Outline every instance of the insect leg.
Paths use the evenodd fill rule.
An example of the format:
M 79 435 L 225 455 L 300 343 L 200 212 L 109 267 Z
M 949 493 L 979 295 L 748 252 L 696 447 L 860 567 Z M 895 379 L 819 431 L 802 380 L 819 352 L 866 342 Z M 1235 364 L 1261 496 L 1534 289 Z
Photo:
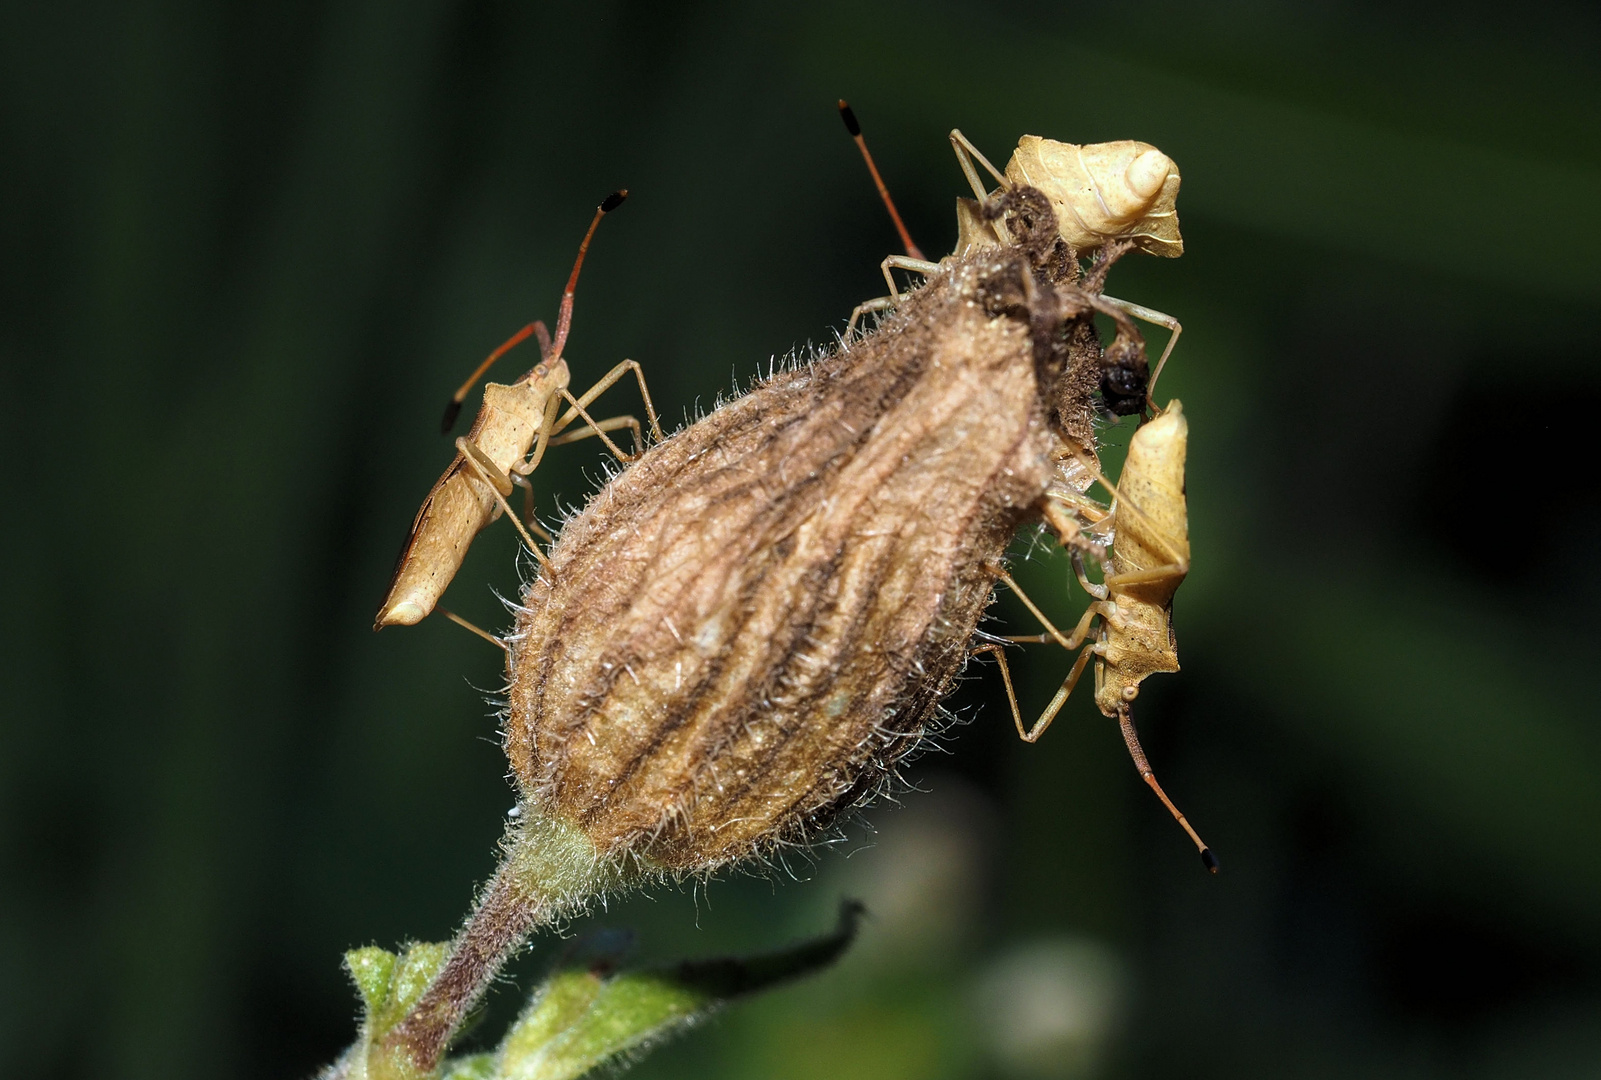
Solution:
M 862 315 L 872 312 L 879 312 L 892 309 L 898 305 L 899 296 L 885 296 L 863 302 L 854 309 L 848 323 L 845 338 L 847 342 L 850 340 Z
M 891 296 L 897 303 L 900 298 L 900 292 L 891 273 L 891 269 L 901 269 L 927 275 L 938 270 L 938 264 L 922 259 L 891 255 L 882 261 L 881 269 L 889 288 Z
M 436 606 L 435 610 L 445 615 L 449 620 L 495 645 L 504 651 L 508 648 L 504 640 L 485 631 L 451 611 L 441 606 Z
M 961 167 L 980 203 L 988 201 L 988 192 L 981 182 L 973 165 L 973 159 L 977 159 L 996 180 L 1003 189 L 1009 189 L 1012 185 L 969 140 L 959 130 L 952 128 L 949 137 Z
M 991 164 L 989 160 L 957 129 L 953 128 L 949 136 L 960 165 L 981 207 L 989 202 L 989 196 L 973 165 L 973 158 L 977 159 L 998 182 L 1001 190 L 1011 190 L 1012 183 Z M 1003 244 L 1009 245 L 1013 242 L 1004 221 L 997 219 L 990 223 Z
M 1083 647 L 1068 675 L 1054 697 L 1032 727 L 1025 734 L 1020 728 L 1019 733 L 1023 740 L 1030 743 L 1036 742 L 1050 726 L 1070 696 L 1091 657 L 1096 655 L 1096 643 L 1090 643 Z
M 1077 649 L 1087 634 L 1091 620 L 1098 614 L 1104 614 L 1099 604 L 1093 604 L 1086 611 L 1070 636 L 1064 636 L 1026 594 L 1009 574 L 1002 570 L 997 577 L 1006 584 L 1047 630 L 1048 635 L 1037 638 L 1009 638 L 1008 640 L 1020 641 L 1025 640 L 1054 641 L 1069 650 Z
M 640 365 L 631 359 L 620 363 L 578 398 L 577 405 L 587 407 L 602 393 L 613 385 L 627 372 L 632 371 L 638 382 L 654 440 L 660 442 L 663 436 Z M 558 434 L 571 424 L 575 417 L 575 412 L 570 410 L 553 426 L 552 435 Z
M 568 444 L 595 436 L 601 432 L 607 432 L 628 429 L 633 433 L 636 452 L 630 460 L 636 459 L 642 451 L 643 445 L 642 429 L 637 419 L 631 415 L 622 415 L 599 421 L 592 427 L 586 426 L 580 430 L 563 434 L 550 439 L 548 445 L 553 446 Z
M 557 392 L 571 405 L 573 411 L 584 420 L 587 425 L 615 457 L 627 463 L 638 459 L 639 454 L 629 454 L 616 445 L 605 433 L 609 428 L 604 427 L 593 419 L 579 402 L 564 388 Z
M 1132 316 L 1146 322 L 1163 327 L 1170 331 L 1170 337 L 1157 364 L 1148 381 L 1147 390 L 1147 404 L 1153 413 L 1160 411 L 1154 404 L 1154 390 L 1160 375 L 1182 332 L 1182 327 L 1179 321 L 1170 315 L 1102 294 L 1101 298 Z
M 466 463 L 491 489 L 491 493 L 504 513 L 511 519 L 527 545 L 542 565 L 548 570 L 551 566 L 548 559 L 523 524 L 519 517 L 510 507 L 506 500 L 511 491 L 512 484 L 508 476 L 497 468 L 475 444 L 459 436 L 455 442 Z
M 992 643 L 972 648 L 969 652 L 970 658 L 986 652 L 993 654 L 999 664 L 1010 706 L 1019 735 L 1027 741 L 1027 738 L 1005 655 L 1002 646 Z
M 1217 873 L 1219 869 L 1218 860 L 1165 793 L 1157 781 L 1139 742 L 1130 710 L 1126 704 L 1118 709 L 1119 725 L 1131 757 L 1140 775 L 1196 845 L 1204 866 L 1212 873 Z
M 538 523 L 534 513 L 534 493 L 532 483 L 514 469 L 507 474 L 512 483 L 522 488 L 524 493 L 523 521 L 532 532 L 548 543 L 554 542 L 554 537 Z
M 1070 695 L 1090 657 L 1094 654 L 1094 644 L 1085 646 L 1059 691 L 1050 704 L 1031 727 L 1025 728 L 1003 649 L 999 644 L 987 644 L 971 649 L 969 657 L 988 651 L 995 656 L 999 664 L 1015 725 L 1020 739 L 1031 744 L 1037 741 L 1049 727 Z
M 1086 593 L 1098 600 L 1106 601 L 1110 595 L 1108 587 L 1104 583 L 1097 585 L 1088 579 L 1081 550 L 1075 549 L 1070 552 L 1070 559 L 1077 580 Z

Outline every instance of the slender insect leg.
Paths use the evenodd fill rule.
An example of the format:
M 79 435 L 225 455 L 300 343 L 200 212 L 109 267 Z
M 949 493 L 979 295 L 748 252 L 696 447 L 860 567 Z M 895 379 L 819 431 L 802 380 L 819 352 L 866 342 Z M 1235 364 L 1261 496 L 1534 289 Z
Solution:
M 547 543 L 554 543 L 554 537 L 538 523 L 534 511 L 534 493 L 532 484 L 527 478 L 513 470 L 507 475 L 512 483 L 522 488 L 524 493 L 523 520 L 529 529 Z
M 626 462 L 636 461 L 641 454 L 629 454 L 616 445 L 606 434 L 605 429 L 587 413 L 582 405 L 567 390 L 563 389 L 558 392 L 570 404 L 572 408 L 615 457 Z
M 856 306 L 848 322 L 845 338 L 848 343 L 854 333 L 858 322 L 863 315 L 872 312 L 879 312 L 892 309 L 898 305 L 899 296 L 885 296 L 866 301 Z
M 1077 580 L 1087 593 L 1098 600 L 1107 600 L 1109 596 L 1106 586 L 1094 584 L 1088 579 L 1084 563 L 1086 553 L 1105 569 L 1105 543 L 1089 538 L 1085 533 L 1082 521 L 1077 517 L 1066 513 L 1052 501 L 1047 501 L 1042 512 L 1047 523 L 1057 535 L 1059 542 L 1069 553 Z M 1101 509 L 1086 497 L 1081 496 L 1088 505 Z M 1079 507 L 1079 512 L 1088 516 L 1086 507 Z M 1098 520 L 1104 520 L 1106 515 L 1100 512 Z
M 1098 600 L 1105 601 L 1109 599 L 1109 588 L 1104 583 L 1096 584 L 1088 579 L 1082 551 L 1075 549 L 1070 552 L 1070 559 L 1077 580 L 1086 593 Z
M 957 129 L 952 129 L 949 136 L 962 169 L 968 180 L 978 200 L 982 203 L 988 200 L 988 192 L 982 184 L 971 161 L 976 158 L 997 181 L 1002 188 L 1010 188 L 1010 181 Z
M 631 415 L 622 415 L 599 421 L 593 428 L 587 426 L 577 431 L 568 432 L 550 439 L 548 445 L 553 446 L 564 445 L 595 436 L 600 432 L 607 432 L 628 429 L 633 433 L 636 450 L 635 458 L 642 451 L 643 443 L 642 429 L 637 419 Z
M 1068 675 L 1054 697 L 1031 728 L 1025 734 L 1019 724 L 1019 733 L 1025 742 L 1034 743 L 1043 735 L 1065 704 L 1080 678 L 1090 658 L 1096 655 L 1097 643 L 1090 643 L 1083 647 Z
M 1139 742 L 1130 710 L 1126 704 L 1118 708 L 1118 720 L 1127 748 L 1140 775 L 1196 845 L 1204 865 L 1212 873 L 1217 873 L 1219 868 L 1218 860 L 1165 793 L 1157 781 Z
M 500 471 L 475 444 L 459 436 L 455 443 L 465 462 L 491 487 L 491 493 L 504 513 L 509 517 L 518 530 L 526 544 L 546 570 L 551 569 L 550 562 L 506 500 L 512 489 L 512 484 L 508 476 Z
M 1077 490 L 1070 492 L 1052 489 L 1042 512 L 1048 523 L 1060 533 L 1063 520 L 1073 520 L 1075 529 L 1082 529 L 1083 522 L 1066 518 L 1060 506 L 1069 507 L 1089 524 L 1097 524 L 1110 516 L 1109 508 Z
M 1041 617 L 1041 621 L 1048 627 L 1050 632 L 1037 635 L 1008 635 L 1003 639 L 1012 643 L 1054 643 L 1059 644 L 1070 650 L 1078 647 L 1087 637 L 1091 621 L 1098 615 L 1104 619 L 1108 617 L 1108 608 L 1097 604 L 1092 604 L 1084 612 L 1071 635 L 1064 639 L 1056 628 Z
M 1087 632 L 1090 620 L 1094 615 L 1103 613 L 1098 605 L 1094 604 L 1087 610 L 1070 637 L 1063 636 L 1050 620 L 1026 594 L 1009 574 L 1002 570 L 997 575 L 1017 596 L 1046 629 L 1052 640 L 1069 650 L 1076 649 L 1082 643 Z
M 587 407 L 602 393 L 616 383 L 626 373 L 631 371 L 637 379 L 644 404 L 653 439 L 659 442 L 664 438 L 640 365 L 631 359 L 622 361 L 577 399 L 577 405 Z M 556 423 L 550 434 L 558 434 L 572 423 L 576 414 L 570 409 Z
M 504 651 L 508 649 L 506 642 L 500 638 L 485 631 L 446 608 L 436 605 L 436 610 L 443 614 L 451 621 L 491 643 Z
M 892 269 L 900 269 L 919 273 L 926 276 L 938 270 L 938 264 L 921 259 L 892 255 L 881 261 L 881 270 L 888 285 L 891 296 L 898 303 L 900 299 L 900 292 L 891 273 Z
M 1182 332 L 1182 326 L 1178 320 L 1167 314 L 1103 294 L 1101 298 L 1133 316 L 1149 323 L 1163 327 L 1170 331 L 1170 337 L 1157 364 L 1148 381 L 1147 392 L 1147 405 L 1153 413 L 1160 411 L 1155 405 L 1153 397 L 1156 384 Z
M 968 655 L 974 656 L 984 652 L 991 652 L 999 663 L 1016 729 L 1020 739 L 1031 744 L 1036 742 L 1050 726 L 1070 695 L 1090 657 L 1094 654 L 1094 644 L 1085 646 L 1059 691 L 1050 704 L 1030 728 L 1025 728 L 1003 649 L 999 644 L 989 644 L 973 648 Z
M 986 652 L 993 654 L 998 661 L 1013 717 L 1020 737 L 1027 739 L 1013 684 L 1003 648 L 998 644 L 988 644 L 972 648 L 969 652 L 970 658 Z
M 989 203 L 989 195 L 972 164 L 975 157 L 997 181 L 1001 189 L 1010 190 L 1013 184 L 957 129 L 952 129 L 949 136 L 960 165 L 980 205 Z M 1005 245 L 1013 243 L 1004 222 L 998 219 L 991 223 L 997 235 Z

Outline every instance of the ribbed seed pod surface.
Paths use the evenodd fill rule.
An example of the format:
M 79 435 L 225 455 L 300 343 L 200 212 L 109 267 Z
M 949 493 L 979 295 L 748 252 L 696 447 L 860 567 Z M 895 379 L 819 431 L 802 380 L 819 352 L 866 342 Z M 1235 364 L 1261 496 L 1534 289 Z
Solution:
M 809 837 L 874 790 L 938 720 L 938 704 L 967 659 L 971 636 L 992 595 L 1003 553 L 1019 524 L 1036 517 L 1055 471 L 1052 453 L 1066 437 L 1091 450 L 1090 419 L 1100 360 L 1085 295 L 1071 285 L 1054 285 L 1015 249 L 950 259 L 874 333 L 824 358 L 780 374 L 672 436 L 614 478 L 566 525 L 550 553 L 551 568 L 526 587 L 512 640 L 506 748 L 530 811 L 580 831 L 602 859 L 629 859 L 663 871 L 700 871 Z

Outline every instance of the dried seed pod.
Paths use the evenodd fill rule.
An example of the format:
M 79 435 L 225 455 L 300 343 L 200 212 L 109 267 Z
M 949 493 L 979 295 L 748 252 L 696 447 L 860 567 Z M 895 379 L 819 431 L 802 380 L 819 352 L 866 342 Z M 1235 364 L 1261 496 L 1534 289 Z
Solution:
M 1123 311 L 1077 285 L 1058 284 L 1016 245 L 948 260 L 872 334 L 815 363 L 782 373 L 659 444 L 609 482 L 566 527 L 522 599 L 509 646 L 505 745 L 523 797 L 503 860 L 434 983 L 385 1041 L 426 1073 L 506 957 L 530 930 L 646 875 L 707 871 L 810 838 L 884 784 L 899 761 L 938 725 L 940 701 L 964 664 L 1014 530 L 1045 509 L 1064 439 L 1088 449 L 1101 359 L 1091 320 L 1098 310 L 1133 334 Z
M 531 816 L 558 821 L 588 838 L 597 858 L 675 872 L 707 870 L 811 836 L 879 786 L 936 722 L 940 700 L 967 659 L 971 634 L 990 600 L 1005 548 L 1019 524 L 1037 516 L 1056 471 L 1053 453 L 1064 436 L 1086 443 L 1100 356 L 1087 376 L 1068 362 L 1098 299 L 1072 286 L 1054 286 L 1015 248 L 947 262 L 875 332 L 843 352 L 774 378 L 673 436 L 610 482 L 564 529 L 545 572 L 527 588 L 512 641 L 506 747 Z

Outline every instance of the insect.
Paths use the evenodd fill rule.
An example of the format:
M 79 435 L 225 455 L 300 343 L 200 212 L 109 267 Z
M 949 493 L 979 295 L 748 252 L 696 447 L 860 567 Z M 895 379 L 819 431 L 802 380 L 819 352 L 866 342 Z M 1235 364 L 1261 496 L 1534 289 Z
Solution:
M 1136 769 L 1196 845 L 1206 869 L 1217 873 L 1218 860 L 1161 788 L 1139 743 L 1130 708 L 1144 679 L 1154 673 L 1179 671 L 1172 617 L 1173 597 L 1189 571 L 1190 555 L 1184 474 L 1188 425 L 1181 403 L 1174 399 L 1165 410 L 1139 428 L 1131 440 L 1120 481 L 1113 485 L 1090 462 L 1084 464 L 1114 495 L 1113 505 L 1103 514 L 1083 496 L 1073 502 L 1071 515 L 1054 506 L 1045 518 L 1071 552 L 1078 582 L 1094 599 L 1071 634 L 1063 635 L 1024 593 L 1017 594 L 1049 632 L 1043 635 L 1009 638 L 1013 641 L 1054 641 L 1071 651 L 1082 648 L 1069 674 L 1038 720 L 1025 730 L 1003 657 L 1002 671 L 1019 736 L 1031 744 L 1044 734 L 1068 699 L 1090 659 L 1095 661 L 1095 702 L 1105 716 L 1117 720 Z M 1090 582 L 1082 560 L 1086 553 L 1105 563 L 1103 583 Z M 1114 539 L 1108 554 L 1097 539 L 1115 527 Z M 1093 628 L 1094 640 L 1084 645 Z
M 448 433 L 468 392 L 499 358 L 532 335 L 538 339 L 542 361 L 513 384 L 486 384 L 482 406 L 468 435 L 455 439 L 457 455 L 423 501 L 398 560 L 391 584 L 373 626 L 414 625 L 430 613 L 459 569 L 474 537 L 503 513 L 509 516 L 540 563 L 548 561 L 528 529 L 542 532 L 532 516 L 532 490 L 525 478 L 539 466 L 547 447 L 596 435 L 616 457 L 629 462 L 639 455 L 622 452 L 605 432 L 631 427 L 637 452 L 642 446 L 641 429 L 633 416 L 594 421 L 585 409 L 602 393 L 630 371 L 638 381 L 652 434 L 659 441 L 662 435 L 641 370 L 632 359 L 621 362 L 579 398 L 569 392 L 570 371 L 562 354 L 569 333 L 576 285 L 587 249 L 600 220 L 623 203 L 627 191 L 618 191 L 601 202 L 581 244 L 562 298 L 554 343 L 542 322 L 530 323 L 493 351 L 459 388 L 446 408 L 441 429 Z M 525 487 L 527 527 L 506 503 L 514 485 Z M 587 425 L 580 432 L 561 434 L 578 418 Z M 453 619 L 482 636 L 490 636 L 448 612 Z M 557 413 L 564 400 L 570 408 L 558 418 Z
M 974 165 L 974 158 L 999 182 L 1001 192 L 1025 185 L 1041 192 L 1049 202 L 1070 261 L 1120 242 L 1163 257 L 1178 257 L 1184 250 L 1175 206 L 1181 178 L 1175 163 L 1151 144 L 1128 140 L 1080 146 L 1030 135 L 1023 136 L 1003 175 L 958 129 L 949 134 L 957 159 L 977 198 L 957 200 L 958 239 L 953 255 L 1011 244 L 1006 224 L 983 209 L 994 194 L 987 191 Z M 1136 318 L 1166 328 L 1171 333 L 1154 373 L 1147 369 L 1141 352 L 1138 368 L 1131 365 L 1133 354 L 1109 355 L 1102 386 L 1103 404 L 1116 415 L 1156 410 L 1150 394 L 1183 329 L 1173 316 L 1102 294 L 1102 299 Z M 866 160 L 908 254 L 889 257 L 880 265 L 891 294 L 857 305 L 846 328 L 849 337 L 864 314 L 892 309 L 902 298 L 891 271 L 899 269 L 926 274 L 939 264 L 926 261 L 911 239 L 866 148 L 857 119 L 846 102 L 839 101 L 840 114 Z
M 1019 736 L 1030 743 L 1038 740 L 1061 709 L 1092 655 L 1096 662 L 1097 706 L 1118 723 L 1139 773 L 1197 845 L 1206 868 L 1216 873 L 1218 861 L 1159 785 L 1138 740 L 1129 708 L 1144 677 L 1157 671 L 1179 671 L 1171 616 L 1172 598 L 1188 571 L 1189 550 L 1184 485 L 1187 426 L 1177 400 L 1133 436 L 1120 487 L 1102 478 L 1092 456 L 1064 441 L 1058 452 L 1059 474 L 1042 514 L 1071 556 L 1078 581 L 1095 599 L 1071 636 L 1064 638 L 1007 573 L 999 575 L 1050 632 L 1011 641 L 1056 641 L 1071 650 L 1080 647 L 1098 617 L 1098 640 L 1085 647 L 1057 695 L 1033 727 L 1025 730 L 1001 645 L 991 643 L 973 651 L 991 653 L 999 663 Z M 1180 178 L 1170 159 L 1149 144 L 1125 141 L 1080 147 L 1025 134 L 1002 182 L 1033 187 L 1050 202 L 1061 241 L 1076 250 L 1137 247 L 1174 258 L 1183 252 L 1174 206 Z M 958 199 L 959 256 L 1012 244 L 1005 222 L 985 206 L 995 200 L 981 186 L 968 154 L 984 159 L 957 131 L 951 132 L 959 159 L 980 200 Z M 1120 400 L 1148 401 L 1144 379 L 1127 386 L 1108 387 L 1111 373 L 1132 377 L 1145 372 L 1143 342 L 1126 327 L 1109 348 L 1101 387 L 1103 400 L 1115 414 Z M 843 100 L 839 110 L 865 159 L 908 253 L 916 251 L 870 156 L 854 114 Z M 1082 494 L 1096 477 L 1115 495 L 1114 506 L 1105 509 Z M 1082 285 L 1100 294 L 1108 264 L 1103 260 L 1092 267 Z M 1106 567 L 1103 584 L 1092 584 L 1084 570 L 1086 554 Z M 1131 305 L 1101 295 L 1100 299 L 1132 315 Z M 884 265 L 908 267 L 912 261 L 891 257 Z M 1108 557 L 1105 540 L 1115 529 L 1117 538 Z

